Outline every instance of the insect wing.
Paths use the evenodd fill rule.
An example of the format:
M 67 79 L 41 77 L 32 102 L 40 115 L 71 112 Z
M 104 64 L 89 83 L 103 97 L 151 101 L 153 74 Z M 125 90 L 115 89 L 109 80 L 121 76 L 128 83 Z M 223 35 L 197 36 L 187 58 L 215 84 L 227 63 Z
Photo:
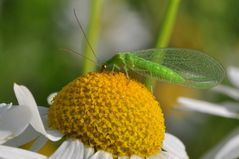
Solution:
M 209 88 L 214 86 L 221 82 L 225 76 L 225 72 L 223 66 L 218 62 L 214 59 L 206 54 L 199 51 L 193 50 L 191 49 L 166 48 L 162 49 L 152 49 L 139 51 L 135 52 L 137 56 L 149 61 L 156 63 L 170 69 L 178 74 L 185 79 L 184 83 L 178 83 L 186 86 L 196 88 Z M 152 77 L 159 78 L 156 74 Z M 171 83 L 177 83 L 172 80 Z M 143 69 L 141 73 L 145 72 Z M 161 79 L 164 80 L 166 79 Z

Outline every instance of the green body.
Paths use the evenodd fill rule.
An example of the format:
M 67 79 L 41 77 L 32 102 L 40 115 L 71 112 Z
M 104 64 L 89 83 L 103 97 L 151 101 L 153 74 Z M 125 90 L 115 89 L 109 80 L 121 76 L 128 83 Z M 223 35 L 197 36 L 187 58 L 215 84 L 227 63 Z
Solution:
M 147 76 L 153 77 L 158 79 L 159 80 L 163 80 L 168 81 L 172 83 L 181 83 L 185 82 L 185 79 L 177 73 L 174 71 L 166 67 L 155 62 L 152 62 L 139 57 L 135 54 L 133 54 L 129 52 L 130 53 L 120 53 L 114 56 L 110 59 L 106 61 L 103 65 L 116 67 L 119 68 L 123 67 L 127 73 L 128 70 L 131 70 L 142 75 Z
M 135 72 L 144 76 L 147 76 L 155 78 L 158 80 L 166 81 L 175 84 L 179 84 L 190 87 L 197 88 L 208 88 L 212 87 L 216 85 L 222 81 L 225 75 L 224 69 L 221 64 L 211 57 L 206 54 L 196 50 L 177 48 L 163 48 L 161 49 L 153 49 L 145 50 L 130 52 L 120 52 L 107 61 L 103 64 L 104 68 L 109 67 L 117 68 L 119 69 L 123 68 L 128 76 L 128 70 Z

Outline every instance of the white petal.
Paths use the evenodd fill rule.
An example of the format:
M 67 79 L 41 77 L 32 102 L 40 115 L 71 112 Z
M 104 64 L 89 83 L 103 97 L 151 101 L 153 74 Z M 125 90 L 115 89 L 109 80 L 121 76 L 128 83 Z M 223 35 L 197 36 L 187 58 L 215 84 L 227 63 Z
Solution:
M 178 157 L 170 153 L 163 151 L 161 151 L 161 152 L 155 155 L 148 158 L 146 159 L 181 159 L 183 158 L 178 158 Z
M 31 126 L 28 126 L 26 130 L 24 131 L 25 132 L 16 137 L 12 139 L 5 143 L 5 145 L 11 146 L 14 147 L 18 147 L 31 141 L 32 141 L 37 138 L 40 134 L 35 131 Z
M 118 159 L 129 159 L 129 157 L 127 156 L 122 156 L 118 157 Z
M 129 158 L 131 159 L 145 159 L 136 155 L 134 155 Z
M 236 100 L 239 100 L 239 90 L 231 87 L 222 85 L 219 85 L 215 87 L 210 90 L 221 93 L 230 97 Z
M 12 104 L 8 104 L 2 103 L 0 105 L 0 116 L 6 112 L 10 109 L 12 108 Z
M 46 159 L 48 158 L 44 156 L 33 152 L 24 150 L 22 149 L 16 148 L 0 145 L 0 158 L 3 159 Z
M 65 140 L 53 155 L 48 158 L 51 159 L 61 159 L 63 155 L 63 158 L 65 154 L 66 155 L 71 152 L 71 151 L 74 147 L 74 144 L 70 144 L 72 143 L 71 140 L 66 140 L 66 142 Z
M 52 93 L 48 96 L 47 101 L 49 105 L 52 105 L 54 98 L 57 94 L 57 92 L 53 92 L 55 93 Z
M 234 159 L 239 157 L 239 128 L 237 128 L 237 129 L 232 132 L 234 133 L 232 133 L 227 137 L 220 143 L 215 147 L 208 153 L 202 158 L 205 159 L 213 159 L 211 158 L 220 159 Z
M 181 159 L 188 159 L 188 156 L 186 152 L 184 144 L 176 137 L 170 134 L 166 133 L 165 134 L 165 138 L 163 142 L 163 148 L 166 152 L 171 154 Z
M 38 109 L 40 113 L 43 124 L 46 131 L 48 135 L 52 135 L 50 136 L 54 137 L 54 140 L 52 141 L 56 141 L 62 138 L 64 135 L 57 130 L 53 129 L 48 126 L 48 109 L 44 107 L 38 106 Z
M 45 138 L 47 137 L 41 135 L 40 137 L 39 135 L 38 139 L 37 137 L 35 142 L 34 140 L 34 142 L 30 148 L 29 150 L 37 152 L 38 151 L 47 143 L 48 139 L 49 138 Z
M 192 99 L 181 97 L 176 101 L 182 106 L 177 108 L 183 108 L 189 110 L 198 111 L 204 113 L 220 116 L 224 117 L 233 118 L 239 118 L 239 115 L 236 113 L 231 111 L 225 107 L 218 105 L 210 103 L 203 101 Z
M 97 151 L 94 155 L 89 158 L 90 159 L 113 159 L 112 154 L 102 151 Z
M 32 115 L 29 110 L 26 107 L 16 106 L 12 109 L 10 109 L 0 116 L 0 143 L 3 143 L 21 134 L 27 127 L 32 117 Z
M 83 149 L 85 149 L 83 144 L 78 140 L 66 140 L 66 142 L 65 140 L 58 150 L 48 159 L 66 159 L 64 158 L 71 159 L 86 159 L 88 158 L 84 158 L 84 154 L 85 150 Z
M 89 147 L 85 146 L 84 151 L 84 155 L 83 159 L 87 159 L 91 157 L 94 153 L 94 149 Z
M 228 66 L 227 73 L 228 73 L 228 77 L 232 84 L 238 88 L 239 88 L 239 79 L 238 81 L 239 77 L 239 68 L 235 67 L 231 67 L 233 66 L 229 67 Z
M 18 84 L 14 84 L 14 90 L 18 101 L 21 106 L 25 106 L 29 108 L 31 112 L 33 117 L 32 118 L 31 122 L 30 122 L 34 129 L 40 133 L 44 135 L 48 138 L 53 141 L 57 141 L 57 140 L 61 139 L 61 136 L 53 136 L 58 134 L 51 133 L 51 131 L 49 132 L 48 133 L 45 129 L 39 113 L 38 108 L 34 99 L 31 93 L 26 87 L 17 85 Z

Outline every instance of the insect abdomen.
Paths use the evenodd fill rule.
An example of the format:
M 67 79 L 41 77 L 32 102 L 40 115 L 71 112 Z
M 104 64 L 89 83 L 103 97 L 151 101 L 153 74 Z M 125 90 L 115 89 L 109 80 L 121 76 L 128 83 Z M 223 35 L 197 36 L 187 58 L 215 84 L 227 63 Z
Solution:
M 157 63 L 142 59 L 143 58 L 138 57 L 135 55 L 127 55 L 130 56 L 135 56 L 133 57 L 129 57 L 131 58 L 127 60 L 130 60 L 129 64 L 131 65 L 127 66 L 132 70 L 142 75 L 147 76 L 153 77 L 158 79 L 168 81 L 172 83 L 184 83 L 185 81 L 185 79 L 176 72 L 164 66 Z

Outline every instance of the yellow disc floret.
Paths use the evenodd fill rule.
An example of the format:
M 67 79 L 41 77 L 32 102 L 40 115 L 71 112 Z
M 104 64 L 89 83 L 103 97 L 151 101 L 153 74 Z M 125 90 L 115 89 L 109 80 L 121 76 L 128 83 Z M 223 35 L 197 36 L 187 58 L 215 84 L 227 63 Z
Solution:
M 158 103 L 149 91 L 141 84 L 133 80 L 128 79 L 123 73 L 95 72 L 82 76 L 65 86 L 54 99 L 52 106 L 49 109 L 49 123 L 50 127 L 57 129 L 68 137 L 80 139 L 84 144 L 99 150 L 103 150 L 111 153 L 115 156 L 127 156 L 136 155 L 144 157 L 152 155 L 160 151 L 165 131 L 164 118 Z

